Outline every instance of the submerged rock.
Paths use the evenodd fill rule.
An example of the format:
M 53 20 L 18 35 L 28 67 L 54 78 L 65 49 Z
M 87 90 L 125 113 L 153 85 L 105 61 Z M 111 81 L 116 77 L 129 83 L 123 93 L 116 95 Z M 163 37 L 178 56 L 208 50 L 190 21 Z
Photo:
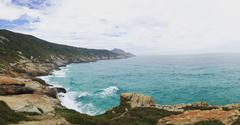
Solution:
M 57 91 L 57 93 L 67 93 L 67 90 L 64 88 L 59 87 L 55 87 L 55 88 Z
M 120 97 L 121 101 L 121 104 L 119 105 L 128 105 L 132 108 L 139 107 L 155 107 L 156 104 L 152 97 L 143 95 L 142 94 L 132 93 L 122 93 Z

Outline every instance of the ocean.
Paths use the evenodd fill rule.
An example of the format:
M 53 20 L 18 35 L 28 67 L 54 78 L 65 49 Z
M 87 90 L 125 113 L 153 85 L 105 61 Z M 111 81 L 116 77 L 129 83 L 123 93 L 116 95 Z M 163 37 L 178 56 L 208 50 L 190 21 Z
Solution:
M 205 101 L 215 105 L 220 105 L 234 103 L 240 103 L 240 54 L 201 54 L 202 55 L 154 56 L 139 56 L 127 59 L 111 60 L 105 60 L 96 62 L 86 63 L 72 64 L 60 68 L 62 70 L 54 71 L 52 75 L 40 77 L 49 83 L 58 86 L 66 88 L 68 93 L 59 95 L 63 105 L 74 110 L 91 115 L 98 115 L 111 108 L 119 104 L 119 95 L 124 92 L 136 92 L 151 96 L 160 104 L 168 104 L 168 105 L 184 103 L 189 103 L 201 101 Z

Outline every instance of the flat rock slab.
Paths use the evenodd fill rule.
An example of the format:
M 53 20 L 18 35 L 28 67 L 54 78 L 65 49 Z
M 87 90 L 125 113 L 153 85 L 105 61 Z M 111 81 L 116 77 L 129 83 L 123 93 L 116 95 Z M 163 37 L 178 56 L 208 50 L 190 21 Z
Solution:
M 72 125 L 64 119 L 65 118 L 59 117 L 46 115 L 42 115 L 40 116 L 33 116 L 32 119 L 34 120 L 27 121 L 23 121 L 16 124 L 10 124 L 13 125 Z
M 60 104 L 59 100 L 57 99 L 52 98 L 45 95 L 29 94 L 23 94 L 25 95 L 20 95 L 4 96 L 0 96 L 0 100 L 1 100 L 7 103 L 10 107 L 12 109 L 16 111 L 23 112 L 43 113 L 48 113 L 56 111 L 55 110 L 56 105 Z

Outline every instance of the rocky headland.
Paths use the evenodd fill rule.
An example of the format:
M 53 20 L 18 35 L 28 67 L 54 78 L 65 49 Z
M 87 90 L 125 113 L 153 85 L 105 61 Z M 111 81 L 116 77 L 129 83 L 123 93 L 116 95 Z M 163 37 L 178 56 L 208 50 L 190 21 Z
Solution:
M 56 88 L 50 85 L 43 80 L 35 77 L 38 76 L 51 74 L 53 70 L 71 63 L 79 63 L 90 62 L 99 60 L 128 58 L 135 56 L 118 49 L 115 49 L 111 51 L 80 48 L 50 43 L 30 35 L 26 35 L 4 30 L 0 30 L 0 113 L 0 125 L 12 124 L 13 125 L 240 125 L 240 105 L 236 104 L 217 106 L 210 105 L 206 102 L 199 102 L 191 104 L 165 105 L 157 104 L 152 97 L 136 93 L 122 93 L 120 96 L 120 101 L 119 106 L 110 109 L 103 114 L 96 116 L 91 116 L 68 109 L 62 106 L 58 98 L 58 93 L 66 93 L 67 91 L 63 88 Z

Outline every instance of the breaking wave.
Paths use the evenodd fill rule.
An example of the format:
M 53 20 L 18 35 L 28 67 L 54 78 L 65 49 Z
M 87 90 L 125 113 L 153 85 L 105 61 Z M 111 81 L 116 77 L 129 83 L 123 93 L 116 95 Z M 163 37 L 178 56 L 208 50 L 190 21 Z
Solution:
M 119 89 L 119 88 L 115 86 L 111 86 L 107 88 L 101 90 L 98 94 L 99 95 L 102 97 L 113 96 L 111 95 L 116 94 Z

